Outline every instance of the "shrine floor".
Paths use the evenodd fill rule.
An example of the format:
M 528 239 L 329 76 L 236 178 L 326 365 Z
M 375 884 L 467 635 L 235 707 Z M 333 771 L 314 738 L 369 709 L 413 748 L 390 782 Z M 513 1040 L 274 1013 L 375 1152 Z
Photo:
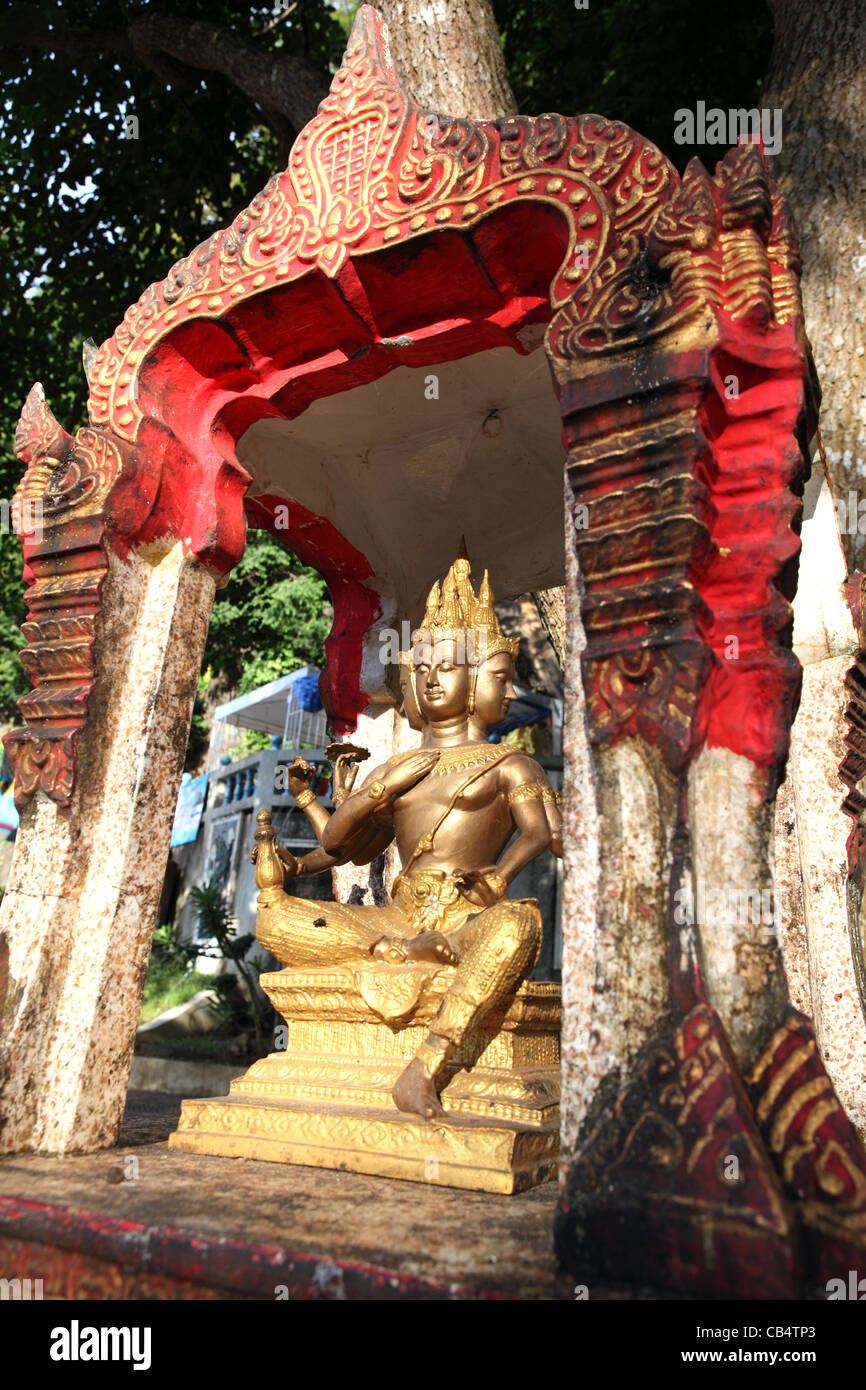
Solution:
M 0 1263 L 4 1277 L 43 1278 L 45 1298 L 152 1298 L 548 1299 L 573 1297 L 572 1291 L 557 1285 L 550 1242 L 557 1189 L 554 1182 L 514 1196 L 500 1196 L 262 1161 L 198 1156 L 168 1151 L 165 1140 L 178 1121 L 180 1098 L 130 1091 L 118 1148 L 79 1157 L 10 1156 L 0 1160 Z

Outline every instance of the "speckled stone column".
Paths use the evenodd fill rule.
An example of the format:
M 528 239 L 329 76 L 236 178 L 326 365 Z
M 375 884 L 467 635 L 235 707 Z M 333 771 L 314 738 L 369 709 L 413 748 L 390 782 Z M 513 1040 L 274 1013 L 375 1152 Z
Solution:
M 689 771 L 689 828 L 697 910 L 696 921 L 703 979 L 708 999 L 721 1018 L 729 1043 L 743 1073 L 753 1065 L 772 1031 L 782 1023 L 789 1001 L 783 961 L 772 923 L 773 881 L 768 845 L 772 842 L 773 810 L 772 790 L 767 770 L 728 749 L 703 747 Z
M 214 577 L 176 543 L 151 546 L 123 561 L 110 554 L 96 636 L 96 683 L 90 698 L 87 722 L 77 739 L 77 777 L 72 803 L 66 814 L 40 791 L 24 810 L 0 924 L 9 944 L 9 978 L 4 1006 L 0 1090 L 0 1151 L 81 1152 L 111 1145 L 116 1139 L 124 1106 L 144 976 L 166 864 L 171 826 L 186 748 L 192 707 L 215 587 Z
M 845 846 L 850 826 L 840 807 L 845 790 L 837 771 L 844 755 L 845 711 L 847 699 L 843 681 L 851 663 L 849 657 L 836 657 L 804 667 L 802 703 L 792 732 L 789 768 L 797 814 L 797 831 L 803 891 L 808 968 L 813 1020 L 821 1055 L 839 1098 L 853 1123 L 866 1137 L 866 1022 L 857 986 L 848 923 L 846 892 L 847 868 Z
M 813 1019 L 821 1055 L 841 1103 L 861 1134 L 866 1134 L 866 1022 L 858 988 L 848 919 L 846 842 L 852 826 L 841 808 L 846 789 L 838 771 L 845 754 L 847 692 L 844 681 L 857 652 L 857 635 L 845 596 L 846 567 L 830 492 L 820 467 L 816 467 L 805 494 L 799 586 L 794 602 L 793 647 L 803 666 L 802 696 L 792 730 L 787 779 L 781 791 L 776 821 L 776 873 L 782 910 L 781 935 L 792 998 Z M 801 903 L 802 921 L 793 915 Z
M 563 745 L 565 783 L 569 791 L 563 803 L 562 978 L 563 1005 L 561 1043 L 562 1077 L 560 1182 L 564 1182 L 570 1157 L 589 1104 L 608 1067 L 603 1051 L 593 1048 L 593 1003 L 596 991 L 596 946 L 600 868 L 599 855 L 599 813 L 596 798 L 581 665 L 586 639 L 580 611 L 581 585 L 575 542 L 566 494 L 566 650 L 565 675 L 570 697 L 566 700 Z

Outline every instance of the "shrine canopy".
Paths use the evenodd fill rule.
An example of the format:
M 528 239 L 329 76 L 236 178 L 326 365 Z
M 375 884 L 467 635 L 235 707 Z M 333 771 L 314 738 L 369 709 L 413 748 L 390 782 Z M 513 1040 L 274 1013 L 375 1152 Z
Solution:
M 363 4 L 329 95 L 294 144 L 288 164 L 226 229 L 216 233 L 146 291 L 89 365 L 89 423 L 71 440 L 34 387 L 20 422 L 16 448 L 27 469 L 21 496 L 40 495 L 51 476 L 51 510 L 43 538 L 25 539 L 32 613 L 25 658 L 37 689 L 25 699 L 26 792 L 38 785 L 67 802 L 73 780 L 71 741 L 84 722 L 93 679 L 93 641 L 108 555 L 161 554 L 175 542 L 220 578 L 242 555 L 248 525 L 268 529 L 328 582 L 334 613 L 320 689 L 334 729 L 349 731 L 369 704 L 398 699 L 396 669 L 384 659 L 383 630 L 409 631 L 421 619 L 425 594 L 465 536 L 470 559 L 502 598 L 563 583 L 563 415 L 617 394 L 622 382 L 604 380 L 604 355 L 642 339 L 652 304 L 635 294 L 635 264 L 644 253 L 650 228 L 677 186 L 676 171 L 655 147 L 627 127 L 599 116 L 521 116 L 479 122 L 423 110 L 398 85 L 381 16 Z
M 474 564 L 488 567 L 495 592 L 504 597 L 564 581 L 562 423 L 544 335 L 603 264 L 606 278 L 618 269 L 619 243 L 632 244 L 677 176 L 662 154 L 626 127 L 599 117 L 540 116 L 474 122 L 422 110 L 399 88 L 380 14 L 366 4 L 359 10 L 344 61 L 318 114 L 297 138 L 288 165 L 227 229 L 211 238 L 146 293 L 92 363 L 90 419 L 136 456 L 135 490 L 113 495 L 109 526 L 129 545 L 179 530 L 202 560 L 225 570 L 243 546 L 243 522 L 267 528 L 327 578 L 335 612 L 322 691 L 331 714 L 348 725 L 368 700 L 387 697 L 388 677 L 377 659 L 380 628 L 419 621 L 429 584 L 450 562 L 462 533 Z

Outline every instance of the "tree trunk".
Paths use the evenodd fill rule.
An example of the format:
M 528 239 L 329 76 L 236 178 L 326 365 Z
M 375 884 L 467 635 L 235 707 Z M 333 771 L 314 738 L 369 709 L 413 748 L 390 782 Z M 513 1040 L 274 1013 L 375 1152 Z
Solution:
M 566 641 L 565 600 L 565 587 L 556 587 L 533 592 L 532 597 L 536 603 L 541 620 L 546 630 L 560 665 L 564 670 Z
M 510 87 L 491 0 L 412 0 L 375 0 L 389 29 L 392 57 L 401 85 L 421 106 L 457 117 L 491 118 L 516 114 L 516 104 Z
M 805 319 L 823 392 L 821 427 L 835 495 L 847 504 L 849 489 L 862 496 L 866 490 L 866 319 L 863 308 L 866 277 L 866 0 L 770 0 L 775 20 L 775 37 L 763 105 L 783 111 L 782 149 L 774 161 L 774 172 L 793 210 L 801 246 Z M 853 534 L 842 534 L 849 567 L 866 567 L 866 537 L 856 534 L 856 514 Z
M 508 79 L 491 0 L 378 0 L 377 5 L 389 29 L 392 56 L 401 85 L 420 105 L 458 117 L 485 118 L 516 114 L 517 109 Z M 552 588 L 532 595 L 561 667 L 564 663 L 565 633 L 564 588 Z

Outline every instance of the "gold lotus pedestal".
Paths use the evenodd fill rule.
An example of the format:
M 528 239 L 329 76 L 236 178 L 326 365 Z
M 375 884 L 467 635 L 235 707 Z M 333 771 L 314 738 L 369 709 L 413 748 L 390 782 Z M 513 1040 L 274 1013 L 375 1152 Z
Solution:
M 255 1063 L 243 1077 L 233 1082 L 228 1097 L 184 1101 L 178 1129 L 169 1139 L 169 1147 L 188 1152 L 301 1164 L 498 1193 L 522 1191 L 554 1176 L 559 1146 L 559 1084 L 560 986 L 526 981 L 507 1006 L 485 1017 L 483 1025 L 469 1034 L 451 1063 L 451 1076 L 441 1098 L 446 1120 L 425 1121 L 402 1114 L 394 1105 L 390 1090 L 417 1049 L 455 972 L 452 967 L 368 965 L 290 969 L 261 976 L 261 985 L 287 1023 L 286 1048 Z

